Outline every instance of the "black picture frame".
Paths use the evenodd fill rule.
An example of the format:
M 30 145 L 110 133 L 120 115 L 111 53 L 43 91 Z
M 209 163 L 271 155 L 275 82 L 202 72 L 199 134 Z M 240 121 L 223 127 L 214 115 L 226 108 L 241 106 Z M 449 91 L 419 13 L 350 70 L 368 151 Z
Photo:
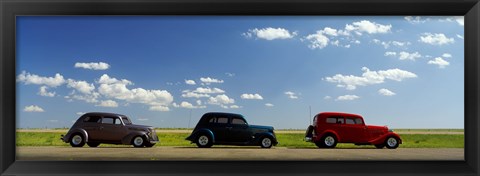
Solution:
M 101 0 L 0 0 L 0 10 L 1 16 L 0 31 L 1 35 L 0 52 L 1 56 L 0 63 L 1 76 L 0 85 L 0 113 L 0 171 L 1 175 L 247 175 L 366 175 L 479 175 L 480 142 L 479 133 L 479 81 L 480 15 L 480 7 L 479 0 L 323 0 Z M 313 161 L 102 161 L 16 161 L 15 156 L 16 148 L 15 144 L 16 116 L 15 108 L 16 102 L 15 17 L 21 15 L 203 15 L 360 15 L 430 15 L 435 16 L 442 15 L 465 15 L 465 97 L 465 161 Z

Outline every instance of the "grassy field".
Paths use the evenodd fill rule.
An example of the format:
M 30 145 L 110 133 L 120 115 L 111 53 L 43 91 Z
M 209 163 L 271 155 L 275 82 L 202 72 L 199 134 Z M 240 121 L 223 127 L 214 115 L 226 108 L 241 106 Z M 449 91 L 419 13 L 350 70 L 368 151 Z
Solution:
M 403 141 L 401 148 L 464 148 L 464 134 L 400 134 Z M 60 140 L 60 135 L 66 133 L 62 132 L 17 132 L 17 146 L 69 146 L 69 144 L 65 143 Z M 303 141 L 304 134 L 299 132 L 300 133 L 276 133 L 279 142 L 278 147 L 299 148 L 317 148 L 313 143 Z M 195 144 L 190 144 L 191 141 L 183 140 L 191 133 L 179 132 L 177 133 L 157 133 L 160 139 L 160 144 L 155 145 L 155 147 L 164 146 L 195 146 Z M 338 148 L 375 148 L 372 146 L 356 146 L 352 144 L 338 144 Z M 103 144 L 99 146 L 125 146 L 123 145 L 111 145 Z M 458 130 L 453 132 L 459 132 Z

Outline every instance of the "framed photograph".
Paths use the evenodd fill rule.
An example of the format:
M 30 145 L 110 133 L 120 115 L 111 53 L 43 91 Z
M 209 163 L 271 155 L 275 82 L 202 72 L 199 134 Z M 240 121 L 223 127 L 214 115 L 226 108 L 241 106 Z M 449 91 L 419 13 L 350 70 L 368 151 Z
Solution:
M 478 0 L 458 2 L 453 0 L 431 1 L 267 1 L 263 0 L 241 1 L 120 1 L 88 2 L 75 0 L 59 1 L 1 1 L 1 96 L 0 165 L 1 175 L 173 175 L 251 174 L 280 175 L 432 175 L 478 175 L 478 83 L 479 9 Z

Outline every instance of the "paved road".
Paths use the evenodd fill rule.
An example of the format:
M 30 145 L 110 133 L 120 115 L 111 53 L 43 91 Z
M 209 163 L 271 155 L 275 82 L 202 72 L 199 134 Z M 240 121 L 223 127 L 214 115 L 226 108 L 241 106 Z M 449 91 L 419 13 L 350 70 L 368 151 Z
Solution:
M 388 149 L 361 149 L 357 148 L 353 149 L 293 149 L 281 147 L 275 147 L 271 149 L 262 149 L 258 147 L 216 147 L 204 149 L 205 148 L 185 147 L 164 147 L 142 148 L 134 148 L 129 146 L 121 147 L 100 147 L 96 148 L 91 148 L 85 147 L 81 148 L 63 147 L 17 147 L 17 160 L 464 160 L 464 148 L 447 148 L 443 149 L 425 148 L 400 148 L 392 150 Z

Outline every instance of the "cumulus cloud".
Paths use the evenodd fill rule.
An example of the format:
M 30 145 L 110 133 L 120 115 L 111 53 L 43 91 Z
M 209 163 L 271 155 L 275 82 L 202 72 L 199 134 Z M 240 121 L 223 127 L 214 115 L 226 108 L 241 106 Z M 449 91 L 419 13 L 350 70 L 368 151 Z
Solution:
M 462 35 L 456 34 L 457 38 L 458 38 L 463 40 L 464 38 Z
M 241 106 L 235 105 L 230 105 L 229 108 L 233 109 L 237 109 L 241 108 Z
M 214 94 L 225 93 L 225 91 L 221 89 L 217 88 L 212 88 L 214 89 L 207 87 L 208 88 L 203 87 L 199 87 L 194 90 L 186 90 L 182 91 L 182 97 L 187 98 L 197 98 L 206 97 L 210 97 L 209 93 L 210 94 Z
M 40 107 L 36 105 L 29 105 L 31 106 L 26 106 L 24 109 L 25 112 L 44 112 L 44 110 Z
M 273 107 L 274 105 L 270 103 L 266 103 L 265 106 L 269 107 Z
M 396 93 L 393 92 L 387 89 L 383 88 L 381 89 L 380 90 L 379 88 L 378 93 L 385 96 L 392 96 L 396 94 Z
M 230 98 L 226 95 L 224 94 L 220 94 L 222 95 L 218 95 L 214 97 L 209 97 L 208 103 L 210 104 L 219 105 L 231 104 L 235 103 L 234 99 Z
M 325 96 L 324 99 L 327 100 L 331 99 L 333 97 L 329 96 Z
M 317 31 L 317 33 L 308 35 L 304 38 L 310 42 L 308 46 L 309 48 L 314 49 L 321 49 L 325 48 L 328 44 L 329 42 L 329 38 L 324 35 L 321 31 Z
M 429 59 L 428 64 L 438 65 L 439 68 L 444 68 L 450 64 L 449 62 L 440 57 L 437 57 L 432 60 L 430 60 Z
M 150 119 L 146 118 L 139 118 L 136 120 L 141 121 L 148 121 Z
M 81 115 L 85 114 L 85 112 L 77 112 L 76 115 Z
M 91 83 L 89 84 L 88 82 L 84 81 L 77 81 L 72 79 L 68 79 L 67 82 L 67 87 L 72 88 L 73 88 L 78 91 L 84 94 L 92 94 L 95 89 L 95 86 Z
M 48 90 L 48 87 L 46 86 L 41 86 L 39 90 L 38 95 L 49 97 L 54 97 L 56 93 L 54 92 L 48 92 L 47 88 Z
M 277 28 L 267 27 L 269 28 L 264 28 L 260 29 L 256 28 L 252 29 L 249 29 L 248 32 L 241 34 L 244 36 L 248 38 L 255 36 L 256 38 L 268 40 L 283 39 L 289 39 L 295 37 L 297 34 L 297 32 L 290 32 L 289 30 L 282 28 Z
M 380 44 L 381 45 L 386 49 L 390 48 L 392 46 L 403 48 L 407 48 L 405 47 L 412 44 L 409 42 L 393 41 L 381 41 L 377 39 L 373 39 L 372 41 L 376 44 Z
M 335 100 L 340 101 L 347 101 L 354 100 L 360 98 L 359 96 L 355 95 L 342 95 L 344 96 L 340 96 L 335 99 Z
M 183 92 L 181 96 L 185 98 L 199 98 L 206 97 L 210 97 L 210 95 L 206 94 L 201 94 L 193 92 Z
M 173 102 L 173 97 L 168 91 L 164 90 L 147 90 L 142 88 L 138 88 L 130 89 L 126 87 L 134 84 L 130 81 L 125 79 L 120 80 L 115 78 L 112 78 L 106 74 L 103 74 L 98 81 L 99 84 L 98 91 L 100 94 L 109 98 L 114 98 L 119 100 L 123 100 L 132 103 L 138 103 L 150 105 L 150 110 L 157 111 L 163 111 L 168 110 L 168 106 Z
M 454 38 L 448 38 L 445 34 L 441 33 L 433 33 L 435 34 L 429 33 L 424 33 L 420 36 L 420 40 L 419 41 L 427 44 L 436 45 L 442 45 L 447 44 L 454 43 Z
M 185 83 L 189 85 L 194 85 L 197 83 L 193 80 L 185 80 Z
M 217 79 L 208 77 L 204 78 L 205 77 L 201 77 L 200 80 L 201 82 L 207 85 L 208 85 L 212 83 L 222 83 L 225 81 Z
M 54 77 L 44 77 L 33 74 L 31 74 L 25 71 L 21 71 L 23 72 L 17 76 L 17 82 L 22 82 L 27 85 L 30 84 L 41 85 L 45 85 L 51 87 L 56 87 L 61 85 L 65 83 L 65 80 L 63 76 L 58 73 L 56 73 Z
M 206 106 L 199 106 L 201 105 L 196 106 L 188 102 L 182 101 L 184 102 L 182 102 L 179 104 L 173 103 L 173 106 L 178 108 L 178 107 L 190 109 L 202 108 L 206 108 Z
M 298 99 L 298 95 L 297 97 L 296 93 L 290 91 L 287 91 L 283 93 L 289 97 L 287 98 L 294 99 Z
M 99 104 L 95 106 L 108 107 L 118 107 L 118 103 L 112 100 L 107 100 L 105 101 L 101 101 L 100 104 Z
M 363 20 L 361 21 L 352 23 L 352 25 L 347 24 L 345 28 L 348 31 L 356 31 L 362 33 L 360 32 L 365 32 L 369 34 L 383 33 L 387 33 L 391 31 L 392 25 L 384 25 L 373 22 L 371 22 L 367 20 Z
M 453 56 L 449 53 L 445 53 L 441 55 L 443 56 L 442 57 L 446 58 L 450 58 Z
M 231 73 L 227 72 L 228 73 L 224 73 L 228 76 L 231 77 L 235 76 L 235 73 Z
M 420 56 L 422 55 L 417 52 L 412 53 L 404 52 L 403 51 L 399 53 L 399 59 L 402 60 L 417 60 L 415 59 L 422 57 Z
M 106 63 L 102 62 L 91 62 L 89 63 L 75 63 L 74 67 L 76 68 L 80 68 L 94 70 L 105 70 L 109 69 L 110 65 Z
M 354 90 L 358 86 L 364 86 L 383 83 L 387 80 L 401 81 L 405 79 L 411 78 L 415 78 L 418 76 L 411 72 L 399 69 L 398 68 L 386 70 L 372 71 L 366 67 L 362 68 L 363 73 L 361 76 L 347 75 L 337 74 L 331 77 L 326 77 L 323 79 L 329 82 L 337 83 L 337 87 L 344 87 L 348 90 Z
M 423 18 L 419 16 L 414 16 L 416 17 L 411 16 L 407 16 L 403 18 L 409 22 L 409 23 L 416 24 L 424 23 L 430 19 L 428 18 Z
M 263 97 L 261 95 L 257 94 L 242 94 L 241 97 L 241 99 L 252 99 L 263 100 Z
M 395 52 L 387 51 L 387 53 L 386 51 L 384 55 L 387 56 L 395 56 L 398 54 Z

